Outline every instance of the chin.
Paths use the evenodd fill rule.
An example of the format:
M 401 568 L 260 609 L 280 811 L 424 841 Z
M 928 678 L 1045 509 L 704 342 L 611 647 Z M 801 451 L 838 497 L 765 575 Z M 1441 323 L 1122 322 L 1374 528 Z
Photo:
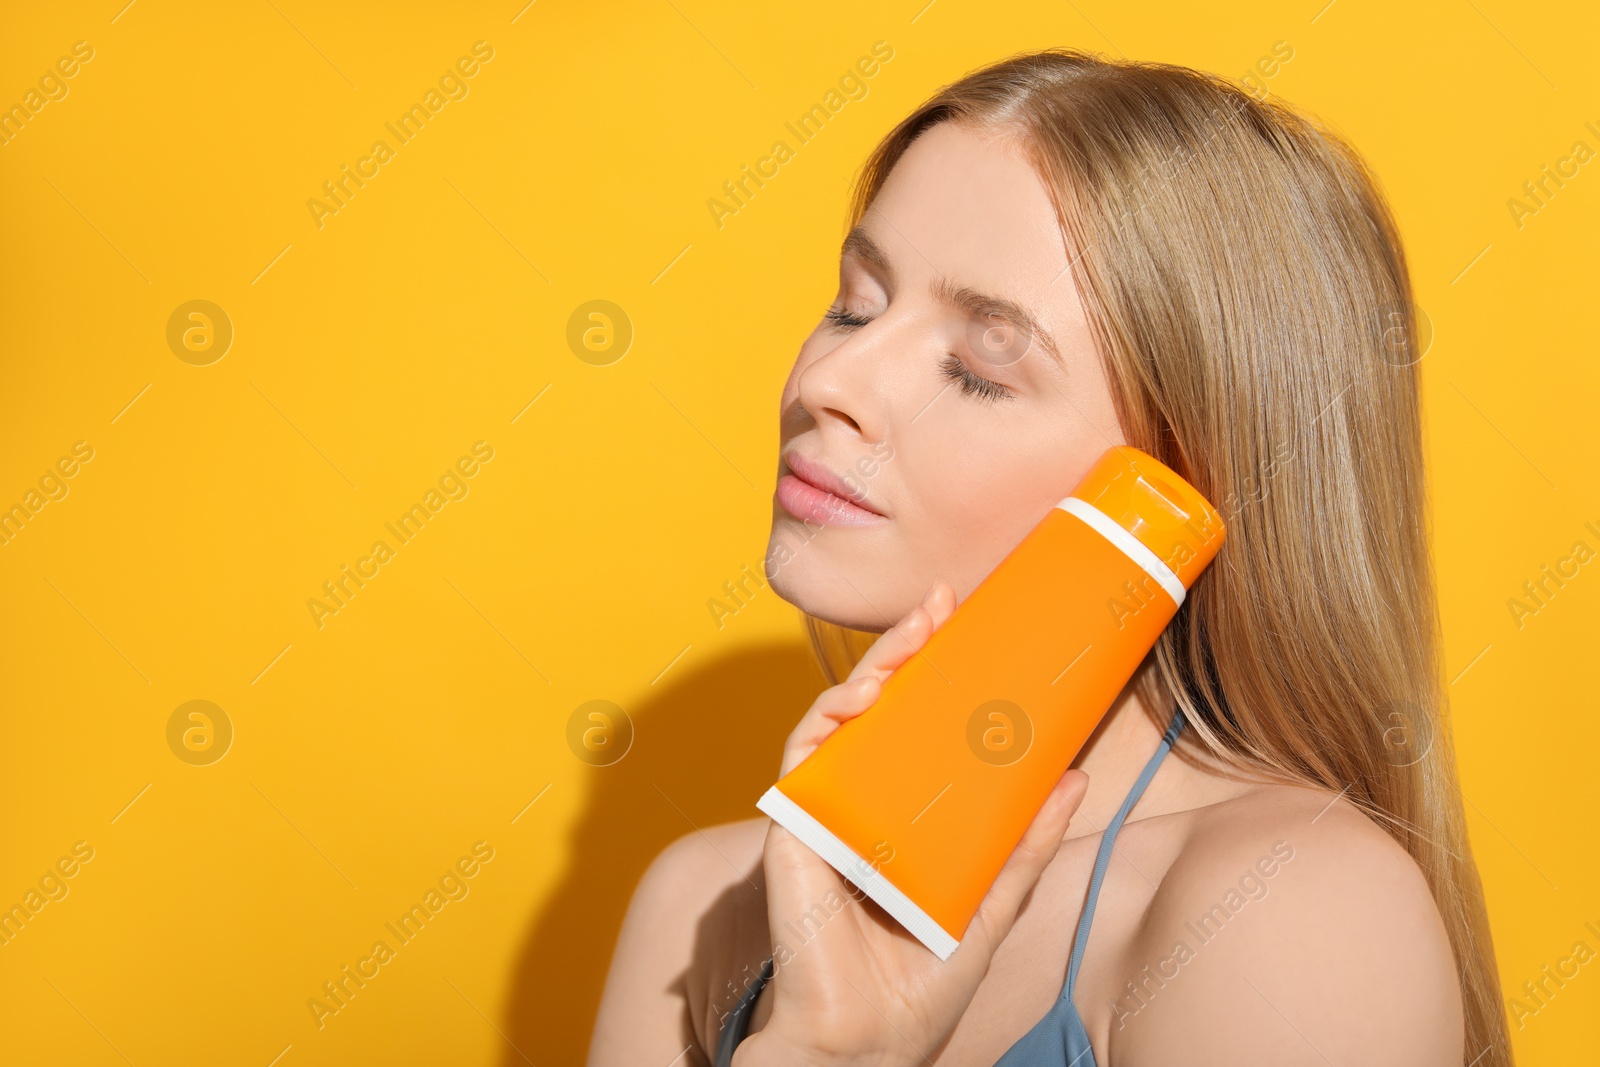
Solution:
M 817 539 L 797 546 L 796 538 L 775 528 L 766 553 L 765 572 L 770 587 L 778 596 L 808 614 L 828 622 L 866 632 L 882 633 L 908 611 L 894 577 L 881 566 L 842 562 Z

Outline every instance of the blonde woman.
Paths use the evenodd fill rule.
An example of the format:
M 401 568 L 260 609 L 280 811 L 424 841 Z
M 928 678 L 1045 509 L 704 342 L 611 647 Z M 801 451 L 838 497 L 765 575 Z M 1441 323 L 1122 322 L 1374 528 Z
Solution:
M 1112 1065 L 1231 1064 L 1496 1067 L 1512 1063 L 1480 883 L 1467 842 L 1446 713 L 1428 546 L 1412 296 L 1396 223 L 1357 154 L 1312 120 L 1203 72 L 1053 49 L 1000 61 L 943 89 L 890 132 L 862 170 L 841 255 L 839 295 L 801 349 L 780 401 L 781 441 L 768 572 L 773 588 L 801 610 L 830 682 L 789 738 L 776 778 L 874 700 L 880 686 L 1111 444 L 1133 444 L 1165 462 L 1217 504 L 1229 529 L 1224 547 L 1039 814 L 954 954 L 943 963 L 782 828 L 761 817 L 688 834 L 663 851 L 641 880 L 623 924 L 591 1045 L 590 1065 Z

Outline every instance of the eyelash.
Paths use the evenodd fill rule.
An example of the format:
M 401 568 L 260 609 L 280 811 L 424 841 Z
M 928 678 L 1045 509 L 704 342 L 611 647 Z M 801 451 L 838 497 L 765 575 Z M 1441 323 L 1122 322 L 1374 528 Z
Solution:
M 993 402 L 1014 395 L 1004 386 L 972 373 L 955 353 L 947 353 L 939 365 L 943 375 L 958 385 L 963 392 L 985 402 Z M 851 314 L 842 308 L 829 308 L 823 317 L 838 328 L 853 329 L 868 325 L 872 320 Z

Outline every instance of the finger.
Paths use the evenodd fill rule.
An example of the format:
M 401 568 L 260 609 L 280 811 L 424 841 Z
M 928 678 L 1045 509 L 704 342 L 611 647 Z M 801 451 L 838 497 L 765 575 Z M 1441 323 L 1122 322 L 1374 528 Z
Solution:
M 834 688 L 839 691 L 825 702 L 821 697 L 814 707 L 820 717 L 838 723 L 854 717 L 871 706 L 881 693 L 881 682 L 876 676 L 868 675 Z
M 770 821 L 764 844 L 763 859 L 768 916 L 772 930 L 777 931 L 811 913 L 819 901 L 828 900 L 830 892 L 842 898 L 847 890 L 841 875 L 825 860 L 779 823 Z
M 851 672 L 850 679 L 872 674 L 883 680 L 922 647 L 935 629 L 947 620 L 955 607 L 954 588 L 941 579 L 932 584 L 921 602 L 875 641 Z
M 876 703 L 881 691 L 881 683 L 872 675 L 829 688 L 820 695 L 786 739 L 781 773 L 785 774 L 818 747 L 844 722 L 860 714 Z
M 785 774 L 805 758 L 843 723 L 869 709 L 881 694 L 881 686 L 891 673 L 922 646 L 935 629 L 949 618 L 955 607 L 954 590 L 947 582 L 938 579 L 930 587 L 922 602 L 899 623 L 880 637 L 857 664 L 846 681 L 823 692 L 788 736 L 779 773 Z
M 881 684 L 875 676 L 867 676 L 838 684 L 823 691 L 796 725 L 791 737 L 814 736 L 819 729 L 830 733 L 836 723 L 854 716 L 869 707 L 878 697 Z
M 981 903 L 961 942 L 957 957 L 970 948 L 967 965 L 985 969 L 994 950 L 1010 931 L 1022 902 L 1058 851 L 1071 819 L 1080 805 L 1088 787 L 1088 776 L 1081 770 L 1069 769 L 1054 787 Z
M 875 676 L 866 676 L 831 687 L 818 696 L 791 733 L 790 740 L 817 743 L 836 728 L 839 723 L 854 717 L 871 706 L 880 694 L 881 684 Z
M 948 620 L 956 606 L 956 597 L 953 587 L 946 581 L 939 579 L 934 582 L 925 596 L 923 605 L 933 617 L 936 627 Z

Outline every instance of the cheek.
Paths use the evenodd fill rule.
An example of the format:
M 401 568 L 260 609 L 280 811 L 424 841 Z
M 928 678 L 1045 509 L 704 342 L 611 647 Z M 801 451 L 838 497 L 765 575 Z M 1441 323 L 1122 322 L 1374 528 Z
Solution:
M 962 593 L 970 590 L 1012 546 L 1004 542 L 1015 524 L 1009 517 L 1018 513 L 1023 496 L 1014 469 L 960 445 L 961 436 L 950 434 L 929 441 L 904 470 L 910 483 L 899 486 L 902 497 L 913 504 L 903 509 L 899 535 L 923 567 L 931 572 L 928 578 L 943 577 Z
M 914 463 L 906 464 L 906 477 L 914 481 L 901 489 L 914 502 L 899 533 L 931 577 L 945 577 L 962 596 L 971 591 L 1072 487 L 1057 447 L 1040 448 L 1038 439 L 1020 432 L 1017 441 L 1029 448 L 1007 449 L 1005 440 L 968 431 L 930 434 L 918 443 Z
M 1043 461 L 1038 431 L 1030 426 L 998 428 L 992 420 L 947 417 L 934 420 L 931 409 L 916 425 L 916 433 L 903 435 L 904 447 L 895 457 L 903 461 L 904 475 L 911 483 L 904 488 L 931 520 L 957 530 L 974 530 L 992 527 L 995 519 L 1033 506 L 1052 480 L 1049 464 Z

